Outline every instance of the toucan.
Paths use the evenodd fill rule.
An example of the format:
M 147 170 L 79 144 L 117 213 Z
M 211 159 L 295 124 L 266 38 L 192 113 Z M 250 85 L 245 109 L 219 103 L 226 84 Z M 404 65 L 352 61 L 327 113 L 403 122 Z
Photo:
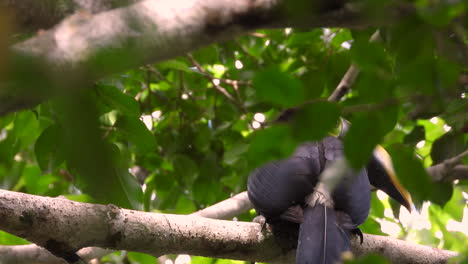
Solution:
M 340 262 L 342 253 L 350 249 L 350 234 L 358 234 L 363 238 L 358 226 L 366 220 L 369 214 L 371 198 L 371 184 L 383 191 L 410 210 L 411 206 L 411 199 L 407 191 L 403 189 L 396 179 L 391 164 L 390 158 L 383 148 L 376 148 L 367 167 L 355 172 L 354 176 L 340 183 L 331 195 L 322 193 L 316 188 L 319 180 L 319 175 L 334 161 L 343 156 L 343 143 L 337 137 L 329 136 L 320 141 L 301 144 L 289 158 L 268 163 L 256 169 L 248 177 L 248 196 L 258 214 L 264 217 L 267 223 L 271 225 L 274 233 L 278 234 L 298 231 L 297 240 L 296 264 L 306 264 L 310 263 L 329 264 Z M 289 230 L 282 230 L 287 226 Z

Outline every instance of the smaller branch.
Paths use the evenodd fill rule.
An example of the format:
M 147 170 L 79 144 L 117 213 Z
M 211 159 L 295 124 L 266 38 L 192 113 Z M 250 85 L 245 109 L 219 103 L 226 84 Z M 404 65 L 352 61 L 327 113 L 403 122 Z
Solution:
M 329 101 L 334 102 L 338 102 L 345 95 L 350 91 L 351 87 L 354 83 L 358 76 L 360 72 L 360 70 L 357 66 L 356 64 L 352 63 L 350 67 L 348 69 L 338 85 L 334 91 L 328 98 Z M 370 39 L 370 42 L 376 42 L 380 40 L 380 35 L 378 30 L 374 32 Z
M 220 81 L 220 79 L 215 77 L 207 72 L 195 59 L 191 54 L 186 54 L 189 59 L 195 66 L 201 74 L 211 82 L 215 89 L 217 91 L 221 94 L 225 96 L 228 100 L 239 108 L 243 113 L 247 113 L 247 111 L 244 106 L 241 100 L 237 101 L 224 87 L 220 86 L 218 82 L 216 81 Z M 224 79 L 225 83 L 226 83 L 241 82 L 236 80 Z
M 329 101 L 333 102 L 337 102 L 346 94 L 350 91 L 352 85 L 355 81 L 360 72 L 360 71 L 354 63 L 348 68 L 348 69 L 343 77 L 337 87 L 334 91 L 328 98 Z
M 252 205 L 249 199 L 246 191 L 238 194 L 230 198 L 194 213 L 191 215 L 195 215 L 208 218 L 217 219 L 229 219 L 234 217 L 251 209 L 252 209 Z
M 463 158 L 468 156 L 468 150 L 466 150 L 454 157 L 447 159 L 440 163 L 432 166 L 427 169 L 428 172 L 431 176 L 433 180 L 437 182 L 440 181 L 452 181 L 456 179 L 464 178 L 468 178 L 468 172 L 467 170 L 468 166 L 460 165 L 460 163 Z
M 215 89 L 217 91 L 226 97 L 228 100 L 237 105 L 238 103 L 226 89 L 218 84 L 213 80 L 217 78 L 215 78 L 206 71 L 195 59 L 191 54 L 187 54 L 187 56 L 192 63 L 197 68 L 199 72 L 211 82 Z
M 42 247 L 33 244 L 27 245 L 21 245 L 7 246 L 1 245 L 0 248 L 1 264 L 27 264 L 31 263 L 38 264 L 67 264 L 66 261 L 53 255 L 47 250 Z M 82 260 L 88 262 L 96 258 L 100 258 L 104 256 L 113 252 L 113 250 L 109 250 L 100 248 L 92 247 L 87 247 L 89 248 L 84 248 L 78 251 L 77 255 L 78 254 Z
M 159 79 L 164 81 L 171 85 L 172 86 L 174 86 L 173 82 L 172 82 L 165 77 L 159 70 L 154 67 L 150 65 L 147 65 L 145 68 L 156 75 Z
M 252 33 L 248 33 L 248 35 L 259 38 L 267 38 L 267 35 L 262 33 L 256 32 L 250 32 Z
M 468 180 L 468 165 L 458 165 L 454 167 L 452 171 L 452 177 L 448 177 L 452 180 Z
M 259 60 L 259 59 L 252 55 L 238 40 L 234 40 L 235 43 L 243 53 L 249 57 L 259 68 L 262 68 L 262 64 Z

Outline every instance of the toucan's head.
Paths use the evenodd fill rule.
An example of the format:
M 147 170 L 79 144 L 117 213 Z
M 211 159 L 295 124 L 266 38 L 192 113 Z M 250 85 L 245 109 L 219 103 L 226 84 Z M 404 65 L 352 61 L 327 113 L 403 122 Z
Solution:
M 402 205 L 411 211 L 412 204 L 411 197 L 407 190 L 403 188 L 403 187 L 399 182 L 394 171 L 390 155 L 386 151 L 383 147 L 377 146 L 374 150 L 372 157 L 368 165 L 367 164 L 368 176 L 371 184 L 377 188 L 383 191 Z

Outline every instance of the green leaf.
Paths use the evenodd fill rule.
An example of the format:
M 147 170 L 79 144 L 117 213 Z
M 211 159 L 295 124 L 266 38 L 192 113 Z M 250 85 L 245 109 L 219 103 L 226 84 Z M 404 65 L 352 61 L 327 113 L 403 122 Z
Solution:
M 136 152 L 139 154 L 144 154 L 155 150 L 157 145 L 156 144 L 156 140 L 154 136 L 147 128 L 144 124 L 139 118 L 127 116 L 120 116 L 115 125 L 119 131 L 123 133 L 126 139 L 135 146 Z
M 64 160 L 64 157 L 60 150 L 61 150 L 60 145 L 60 135 L 58 126 L 53 125 L 45 129 L 39 137 L 36 142 L 35 147 L 35 151 L 36 159 L 43 173 L 49 173 L 56 169 Z
M 454 187 L 452 196 L 450 200 L 450 201 L 447 202 L 443 208 L 444 212 L 445 212 L 452 216 L 454 220 L 461 222 L 463 217 L 464 209 L 466 205 L 466 201 L 462 194 L 462 192 L 459 188 L 455 188 Z
M 344 152 L 346 157 L 353 168 L 358 169 L 362 168 L 369 160 L 376 145 L 380 143 L 385 135 L 387 133 L 392 130 L 395 125 L 397 119 L 398 109 L 395 107 L 386 107 L 388 108 L 376 112 L 356 114 L 351 120 L 352 125 L 344 138 L 345 147 Z
M 422 126 L 418 125 L 416 126 L 415 126 L 409 134 L 404 137 L 404 143 L 406 144 L 415 145 L 420 141 L 425 139 L 425 128 Z
M 388 54 L 385 50 L 382 44 L 374 42 L 370 42 L 364 39 L 359 39 L 354 42 L 351 49 L 351 55 L 354 62 L 358 65 L 361 70 L 368 72 L 374 72 L 378 70 L 382 70 L 388 64 L 387 60 Z
M 350 164 L 353 168 L 358 169 L 362 168 L 369 160 L 375 147 L 383 138 L 383 134 L 380 128 L 378 119 L 372 116 L 360 116 L 353 119 L 351 127 L 347 133 L 344 138 L 344 142 L 345 146 L 344 151 L 346 157 Z
M 227 164 L 232 166 L 233 165 L 246 153 L 249 147 L 249 145 L 245 144 L 238 144 L 229 149 L 224 153 L 223 162 Z
M 136 100 L 130 96 L 124 93 L 117 88 L 113 86 L 104 85 L 100 85 L 97 89 L 98 94 L 100 99 L 107 105 L 113 109 L 118 110 L 121 114 L 136 117 L 140 117 L 140 107 Z
M 157 64 L 157 66 L 163 69 L 167 69 L 178 70 L 183 71 L 189 73 L 193 73 L 193 72 L 186 63 L 180 60 L 174 59 L 172 60 L 168 60 Z
M 339 50 L 344 48 L 341 46 L 343 42 L 353 40 L 353 38 L 350 31 L 347 29 L 343 29 L 345 28 L 338 30 L 335 35 L 332 39 L 330 43 L 335 49 Z
M 0 231 L 0 245 L 23 245 L 29 244 L 31 243 L 26 240 L 8 233 L 3 231 Z
M 301 141 L 315 141 L 321 139 L 330 133 L 337 125 L 340 115 L 340 111 L 337 104 L 324 101 L 309 104 L 299 109 L 294 118 L 293 133 L 296 140 Z
M 135 177 L 131 174 L 124 168 L 115 170 L 115 173 L 123 190 L 126 197 L 130 203 L 132 208 L 139 210 L 142 210 L 143 193 L 140 185 Z
M 291 154 L 296 146 L 297 141 L 293 140 L 290 134 L 290 127 L 282 125 L 278 125 L 267 128 L 263 130 L 257 131 L 251 136 L 249 149 L 247 154 L 251 168 L 254 168 L 269 161 L 281 159 Z
M 134 252 L 128 252 L 128 258 L 130 261 L 130 263 L 143 264 L 153 264 L 158 262 L 157 258 L 154 257 L 147 254 L 140 253 Z
M 390 263 L 388 260 L 381 256 L 374 254 L 369 254 L 367 255 L 354 260 L 348 261 L 347 261 L 344 263 L 351 264 L 388 264 Z
M 257 96 L 260 100 L 275 104 L 279 106 L 288 107 L 294 106 L 302 102 L 305 97 L 305 92 L 300 81 L 281 71 L 276 68 L 269 68 L 256 74 L 253 80 L 253 86 L 255 87 Z
M 133 180 L 126 177 L 134 177 L 128 174 L 128 165 L 121 156 L 120 151 L 116 146 L 103 139 L 98 120 L 98 114 L 94 98 L 90 92 L 86 93 L 78 93 L 71 97 L 65 97 L 55 102 L 55 112 L 58 118 L 58 124 L 60 128 L 60 138 L 67 144 L 61 144 L 62 151 L 66 160 L 67 168 L 73 176 L 75 185 L 85 193 L 95 198 L 98 203 L 112 203 L 122 207 L 129 208 L 139 209 L 141 199 L 131 191 L 135 186 L 129 183 Z
M 291 35 L 291 36 L 287 41 L 288 46 L 291 47 L 300 47 L 304 46 L 306 47 L 310 47 L 310 45 L 318 43 L 323 44 L 323 40 L 321 39 L 322 33 L 322 29 L 314 29 L 308 32 L 299 32 Z
M 197 164 L 188 156 L 184 154 L 177 154 L 172 158 L 172 162 L 174 170 L 174 174 L 176 178 L 180 181 L 185 184 L 190 184 L 195 180 L 199 173 L 199 170 Z
M 35 194 L 44 194 L 49 189 L 49 185 L 59 180 L 59 178 L 51 174 L 47 174 L 41 175 L 41 171 L 39 167 L 34 165 L 30 165 L 25 167 L 23 171 L 23 177 L 28 193 Z
M 364 233 L 379 235 L 387 235 L 381 231 L 381 227 L 380 223 L 376 221 L 374 217 L 368 217 L 368 219 L 361 225 L 359 227 L 362 231 Z
M 400 144 L 394 144 L 387 149 L 391 155 L 395 170 L 398 177 L 403 186 L 405 186 L 411 195 L 414 202 L 417 208 L 421 206 L 423 201 L 431 199 L 431 195 L 437 190 L 423 166 L 420 160 L 416 158 L 412 149 Z
M 312 99 L 319 98 L 322 94 L 325 89 L 327 84 L 326 82 L 327 80 L 325 75 L 324 77 L 324 72 L 322 71 L 308 71 L 307 73 L 303 74 L 300 78 L 305 88 L 306 98 L 307 99 Z
M 22 148 L 26 147 L 30 144 L 36 140 L 40 133 L 40 125 L 37 117 L 34 112 L 30 111 L 24 111 L 17 113 L 16 117 L 14 121 L 14 128 L 13 130 L 17 138 L 21 143 L 20 147 Z

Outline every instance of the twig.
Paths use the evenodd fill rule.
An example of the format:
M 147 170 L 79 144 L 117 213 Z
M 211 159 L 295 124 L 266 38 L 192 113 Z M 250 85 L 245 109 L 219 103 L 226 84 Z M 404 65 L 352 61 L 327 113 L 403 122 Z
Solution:
M 350 67 L 348 69 L 338 85 L 334 91 L 328 98 L 329 101 L 334 102 L 338 102 L 342 97 L 348 93 L 358 76 L 360 72 L 360 69 L 355 65 L 357 64 L 352 63 Z M 370 39 L 370 42 L 375 42 L 379 40 L 380 40 L 380 35 L 378 30 L 374 32 Z
M 220 81 L 219 80 L 221 79 L 215 77 L 207 72 L 195 59 L 191 54 L 186 54 L 189 59 L 194 65 L 202 75 L 210 81 L 214 87 L 216 91 L 225 96 L 228 100 L 239 108 L 243 113 L 247 113 L 247 111 L 241 100 L 240 95 L 238 97 L 239 101 L 234 98 L 224 87 L 220 86 L 218 82 L 216 80 Z M 224 79 L 225 83 L 235 83 L 237 88 L 237 86 L 241 81 L 234 80 L 228 79 Z M 248 84 L 250 82 L 241 82 L 244 84 Z
M 428 172 L 431 176 L 434 181 L 445 181 L 454 180 L 460 178 L 468 178 L 467 174 L 468 174 L 467 170 L 468 166 L 460 165 L 461 160 L 468 155 L 468 150 L 466 150 L 454 157 L 447 159 L 440 163 L 432 166 L 427 169 Z
M 226 97 L 228 100 L 237 105 L 238 104 L 236 100 L 232 96 L 226 89 L 218 84 L 214 81 L 217 78 L 211 78 L 211 76 L 194 58 L 191 54 L 187 54 L 187 56 L 194 65 L 202 75 L 208 79 L 213 85 L 216 91 L 217 91 Z
M 262 65 L 258 59 L 254 56 L 246 49 L 243 46 L 238 40 L 236 40 L 234 41 L 241 51 L 249 57 L 250 57 L 253 62 L 260 68 L 262 67 Z

